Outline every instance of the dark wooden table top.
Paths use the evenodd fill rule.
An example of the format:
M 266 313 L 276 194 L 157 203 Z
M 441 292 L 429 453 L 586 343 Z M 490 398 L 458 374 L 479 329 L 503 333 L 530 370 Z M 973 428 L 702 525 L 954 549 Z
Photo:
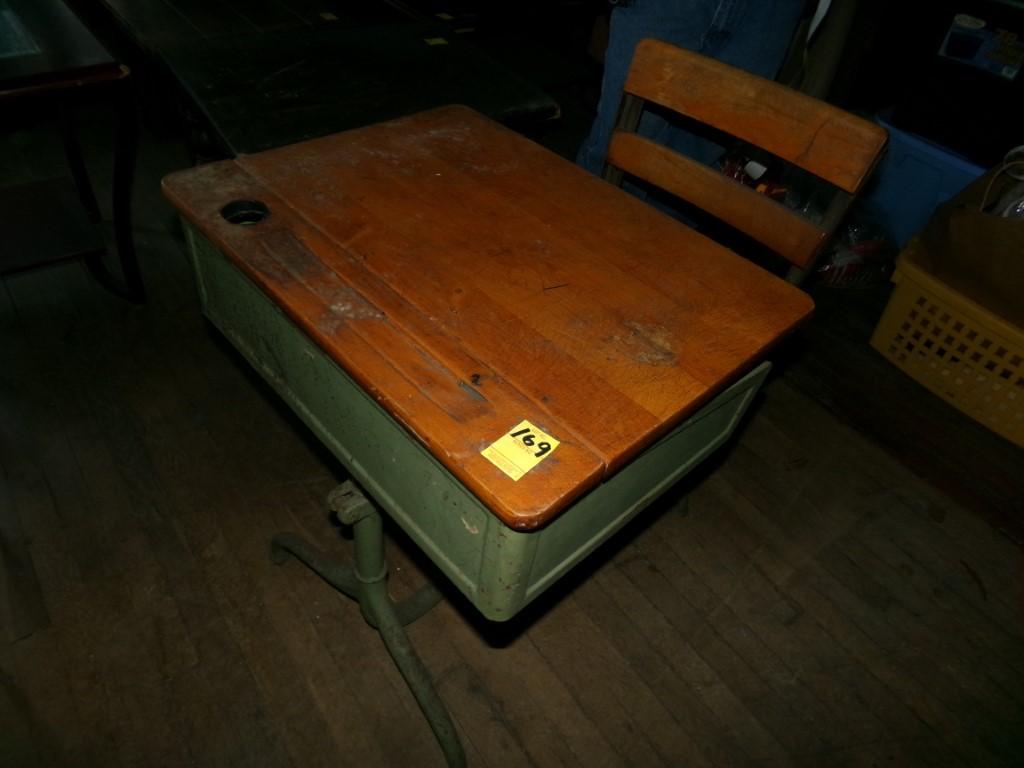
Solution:
M 0 97 L 48 89 L 61 88 L 118 79 L 124 75 L 123 69 L 74 13 L 60 0 L 0 0 Z
M 451 103 L 463 103 L 501 122 L 520 128 L 558 116 L 558 104 L 539 89 L 437 24 L 410 22 L 360 28 L 335 25 L 225 38 L 216 41 L 198 40 L 163 50 L 160 55 L 220 141 L 227 155 L 252 153 L 390 119 Z
M 464 107 L 446 107 L 399 120 L 174 174 L 163 181 L 168 198 L 336 361 L 506 523 L 521 530 L 543 524 L 672 429 L 764 356 L 772 345 L 809 315 L 813 304 L 805 294 L 663 214 L 531 142 Z M 560 445 L 516 482 L 480 453 L 525 419 L 560 441 Z M 235 199 L 263 201 L 271 213 L 259 224 L 243 227 L 224 220 L 221 209 Z
M 85 8 L 101 8 L 140 49 L 150 55 L 198 40 L 216 41 L 224 38 L 269 33 L 291 29 L 308 31 L 316 27 L 362 27 L 408 21 L 411 15 L 385 0 L 366 0 L 356 3 L 343 0 L 181 0 L 74 0 Z

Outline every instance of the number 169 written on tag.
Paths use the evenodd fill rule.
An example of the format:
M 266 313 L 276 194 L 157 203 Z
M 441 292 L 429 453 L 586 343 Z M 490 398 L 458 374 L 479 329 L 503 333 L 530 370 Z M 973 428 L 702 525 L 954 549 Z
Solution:
M 558 447 L 559 441 L 536 427 L 528 421 L 524 420 L 518 424 L 480 453 L 513 480 L 518 480 Z

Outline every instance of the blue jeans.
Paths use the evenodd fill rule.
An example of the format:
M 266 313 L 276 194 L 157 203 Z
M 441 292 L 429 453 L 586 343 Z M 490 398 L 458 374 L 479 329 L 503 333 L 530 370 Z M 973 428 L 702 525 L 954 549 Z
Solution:
M 597 114 L 589 135 L 578 151 L 577 163 L 594 174 L 601 174 L 628 69 L 637 43 L 647 37 L 656 38 L 703 54 L 766 78 L 773 78 L 782 62 L 804 5 L 804 0 L 636 0 L 632 5 L 613 9 L 601 93 Z M 645 111 L 638 130 L 641 134 L 707 164 L 711 163 L 723 152 L 721 147 L 670 124 L 658 115 Z

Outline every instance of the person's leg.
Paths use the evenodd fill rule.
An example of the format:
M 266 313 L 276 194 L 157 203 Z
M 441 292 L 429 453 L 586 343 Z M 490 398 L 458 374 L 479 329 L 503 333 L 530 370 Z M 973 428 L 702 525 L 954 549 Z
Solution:
M 651 37 L 667 41 L 680 46 L 696 50 L 710 25 L 716 8 L 722 0 L 636 0 L 632 5 L 614 8 L 611 16 L 600 98 L 596 116 L 588 136 L 581 146 L 577 156 L 577 164 L 597 175 L 602 171 L 608 145 L 617 115 L 622 92 L 636 45 L 644 38 Z
M 700 52 L 731 65 L 760 76 L 771 79 L 775 77 L 787 51 L 806 0 L 733 0 L 704 40 Z
M 696 51 L 756 75 L 770 79 L 774 78 L 783 62 L 804 5 L 804 0 L 722 0 Z M 658 142 L 708 165 L 714 164 L 725 150 L 719 145 L 671 125 L 654 115 L 647 125 L 641 124 L 640 132 Z
M 704 54 L 765 77 L 774 77 L 784 57 L 805 0 L 638 0 L 634 5 L 613 10 L 600 102 L 594 123 L 577 156 L 577 163 L 596 174 L 601 172 L 626 77 L 637 42 L 646 37 L 654 37 Z M 707 164 L 713 163 L 722 153 L 721 146 L 673 126 L 658 115 L 648 112 L 642 117 L 639 133 Z

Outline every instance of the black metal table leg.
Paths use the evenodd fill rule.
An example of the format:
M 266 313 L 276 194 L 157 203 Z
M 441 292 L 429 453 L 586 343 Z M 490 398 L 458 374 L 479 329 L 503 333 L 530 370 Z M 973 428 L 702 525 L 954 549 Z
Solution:
M 132 229 L 132 216 L 131 201 L 138 144 L 138 127 L 131 82 L 127 79 L 119 83 L 118 116 L 115 150 L 113 188 L 113 216 L 116 247 L 129 298 L 140 303 L 145 300 L 145 292 L 135 251 Z
M 114 84 L 117 120 L 115 132 L 114 161 L 112 189 L 112 210 L 115 246 L 121 270 L 121 281 L 112 275 L 99 255 L 88 257 L 85 263 L 93 277 L 110 291 L 132 302 L 141 303 L 145 300 L 145 291 L 135 251 L 132 230 L 131 200 L 138 143 L 138 129 L 130 78 L 126 76 Z M 91 192 L 84 166 L 79 156 L 80 171 L 83 181 L 80 181 L 69 151 L 69 161 L 81 197 L 83 187 Z
M 80 201 L 91 221 L 98 226 L 102 221 L 102 215 L 93 190 L 82 154 L 73 111 L 71 105 L 65 102 L 59 106 L 59 120 L 66 160 Z

